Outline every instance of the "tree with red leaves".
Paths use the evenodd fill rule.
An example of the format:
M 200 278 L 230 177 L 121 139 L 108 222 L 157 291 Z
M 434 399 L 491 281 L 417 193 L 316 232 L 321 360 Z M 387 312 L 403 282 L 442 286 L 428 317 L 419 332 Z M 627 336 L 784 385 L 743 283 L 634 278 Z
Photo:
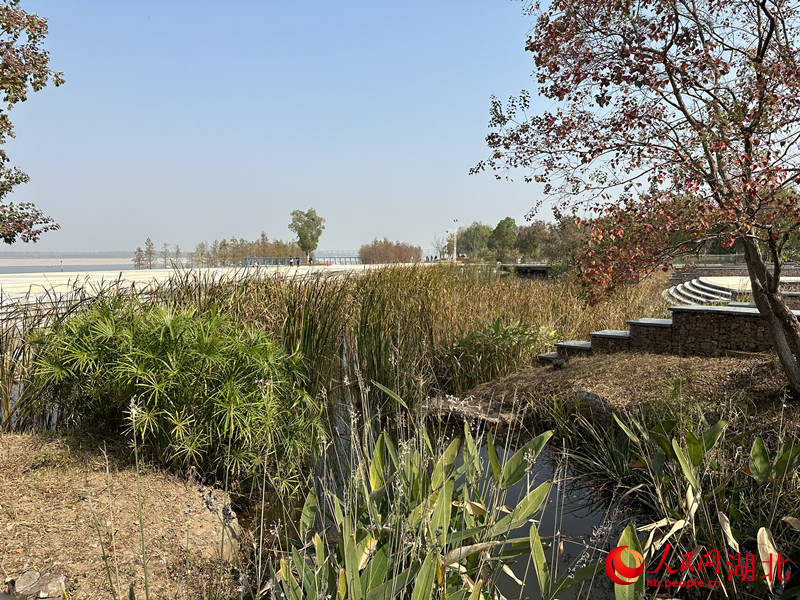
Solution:
M 8 113 L 16 103 L 25 101 L 29 93 L 41 90 L 50 82 L 57 86 L 64 82 L 63 74 L 52 72 L 49 67 L 49 53 L 41 47 L 48 31 L 46 19 L 20 9 L 18 0 L 5 0 L 0 3 L 0 91 L 3 95 L 4 106 L 0 105 L 0 239 L 9 245 L 18 240 L 25 242 L 36 242 L 42 233 L 59 228 L 56 224 L 31 203 L 4 203 L 3 199 L 19 184 L 29 181 L 28 175 L 10 164 L 10 159 L 2 146 L 10 137 L 14 137 L 14 131 Z
M 533 54 L 540 94 L 551 101 L 552 109 L 529 117 L 531 98 L 526 92 L 504 103 L 492 98 L 489 144 L 493 154 L 472 171 L 491 170 L 498 176 L 517 168 L 528 169 L 525 180 L 542 182 L 546 195 L 557 195 L 556 211 L 584 217 L 591 229 L 591 239 L 580 266 L 595 298 L 671 262 L 676 256 L 699 250 L 714 239 L 728 246 L 739 240 L 744 252 L 756 305 L 770 325 L 778 354 L 793 388 L 800 391 L 800 321 L 786 306 L 779 289 L 786 245 L 800 227 L 800 196 L 795 185 L 800 174 L 800 38 L 800 5 L 793 0 L 553 0 L 546 8 L 528 7 L 538 19 L 525 48 Z

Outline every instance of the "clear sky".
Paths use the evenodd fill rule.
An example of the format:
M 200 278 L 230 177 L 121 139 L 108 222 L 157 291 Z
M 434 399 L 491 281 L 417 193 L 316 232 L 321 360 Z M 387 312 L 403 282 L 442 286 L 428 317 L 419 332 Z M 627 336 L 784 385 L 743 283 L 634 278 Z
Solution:
M 520 222 L 539 191 L 532 184 L 499 182 L 489 175 L 468 176 L 468 169 L 487 154 L 485 142 L 490 94 L 505 97 L 534 87 L 532 57 L 522 49 L 532 21 L 522 14 L 522 3 L 509 0 L 296 1 L 23 0 L 22 7 L 50 19 L 48 43 L 53 68 L 66 73 L 67 85 L 35 94 L 11 112 L 18 138 L 8 145 L 13 161 L 31 175 L 31 182 L 11 194 L 10 201 L 33 201 L 61 224 L 62 231 L 46 234 L 37 246 L 18 244 L 1 250 L 80 251 L 128 250 L 140 245 L 145 236 L 190 250 L 198 241 L 230 236 L 254 238 L 263 230 L 271 237 L 287 239 L 290 210 L 313 207 L 328 220 L 320 250 L 353 250 L 376 236 L 418 243 L 426 248 L 458 218 L 461 225 L 478 219 L 492 224 L 508 215 Z

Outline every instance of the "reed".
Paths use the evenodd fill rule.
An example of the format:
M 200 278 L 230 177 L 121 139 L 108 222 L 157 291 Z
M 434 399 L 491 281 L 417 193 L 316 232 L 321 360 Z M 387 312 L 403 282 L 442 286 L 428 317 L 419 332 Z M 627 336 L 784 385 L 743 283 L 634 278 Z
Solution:
M 290 353 L 301 355 L 310 395 L 321 399 L 351 381 L 378 381 L 394 390 L 413 404 L 433 394 L 461 393 L 471 386 L 532 363 L 536 354 L 560 339 L 586 338 L 591 330 L 623 327 L 627 320 L 642 316 L 660 316 L 667 311 L 661 292 L 663 281 L 655 277 L 622 289 L 619 294 L 590 307 L 576 278 L 570 275 L 547 281 L 502 278 L 491 269 L 476 267 L 390 267 L 347 277 L 309 276 L 283 280 L 265 271 L 235 273 L 228 276 L 210 275 L 202 271 L 177 271 L 169 281 L 144 287 L 114 282 L 95 288 L 78 281 L 68 293 L 18 299 L 0 299 L 0 409 L 4 426 L 28 427 L 34 423 L 12 419 L 16 402 L 40 392 L 32 385 L 34 364 L 29 332 L 62 322 L 106 297 L 134 298 L 153 305 L 189 308 L 200 313 L 217 311 L 246 326 L 263 331 Z M 378 402 L 390 400 L 376 389 L 368 400 Z

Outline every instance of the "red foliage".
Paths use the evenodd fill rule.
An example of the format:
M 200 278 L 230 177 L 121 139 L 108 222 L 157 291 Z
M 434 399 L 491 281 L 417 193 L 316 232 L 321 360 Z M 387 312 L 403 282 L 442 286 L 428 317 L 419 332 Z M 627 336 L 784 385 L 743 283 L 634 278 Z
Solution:
M 699 0 L 688 4 L 677 0 L 554 0 L 544 11 L 534 7 L 539 19 L 526 47 L 534 55 L 539 93 L 553 101 L 556 108 L 528 118 L 532 98 L 525 92 L 505 103 L 493 99 L 488 143 L 493 154 L 472 171 L 490 169 L 497 176 L 519 167 L 532 170 L 525 179 L 542 183 L 546 194 L 557 195 L 557 209 L 588 222 L 594 233 L 582 261 L 582 272 L 596 293 L 604 293 L 716 238 L 728 245 L 741 238 L 752 259 L 763 263 L 759 248 L 766 248 L 771 261 L 780 263 L 784 246 L 800 225 L 800 203 L 794 185 L 800 171 L 800 90 L 799 37 L 800 13 L 796 4 L 777 0 Z

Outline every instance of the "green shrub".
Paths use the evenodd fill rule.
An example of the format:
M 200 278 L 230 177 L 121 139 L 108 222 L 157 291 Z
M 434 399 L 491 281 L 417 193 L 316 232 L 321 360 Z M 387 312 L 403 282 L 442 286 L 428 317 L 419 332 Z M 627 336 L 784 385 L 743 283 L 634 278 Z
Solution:
M 488 326 L 468 332 L 460 330 L 458 336 L 454 336 L 451 344 L 442 357 L 443 388 L 452 393 L 462 393 L 479 383 L 487 381 L 526 365 L 537 351 L 546 345 L 556 341 L 556 333 L 541 327 L 536 330 L 530 330 L 519 320 L 506 324 L 499 317 Z
M 95 305 L 32 335 L 36 351 L 34 378 L 44 392 L 38 396 L 46 409 L 57 413 L 59 422 L 77 422 L 111 433 L 135 434 L 141 446 L 164 465 L 197 467 L 206 474 L 246 481 L 268 469 L 268 473 L 289 489 L 297 481 L 301 465 L 315 446 L 319 425 L 319 410 L 306 391 L 300 354 L 287 354 L 263 332 L 241 325 L 212 309 L 201 313 L 189 308 L 166 305 L 146 305 L 126 295 L 99 300 Z

